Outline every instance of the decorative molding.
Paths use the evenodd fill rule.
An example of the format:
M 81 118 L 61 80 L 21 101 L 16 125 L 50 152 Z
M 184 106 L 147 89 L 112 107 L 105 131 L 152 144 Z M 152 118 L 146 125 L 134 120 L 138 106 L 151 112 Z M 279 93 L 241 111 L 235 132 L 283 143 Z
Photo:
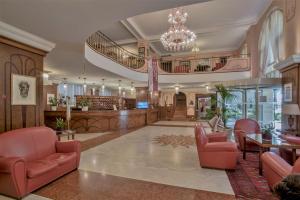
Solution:
M 30 46 L 44 51 L 49 52 L 54 48 L 56 44 L 46 40 L 42 38 L 22 30 L 13 26 L 0 21 L 0 35 L 9 39 L 25 44 Z
M 290 66 L 295 64 L 299 64 L 300 62 L 300 54 L 296 54 L 294 55 L 293 55 L 284 60 L 279 62 L 279 63 L 274 66 L 275 69 L 280 71 Z

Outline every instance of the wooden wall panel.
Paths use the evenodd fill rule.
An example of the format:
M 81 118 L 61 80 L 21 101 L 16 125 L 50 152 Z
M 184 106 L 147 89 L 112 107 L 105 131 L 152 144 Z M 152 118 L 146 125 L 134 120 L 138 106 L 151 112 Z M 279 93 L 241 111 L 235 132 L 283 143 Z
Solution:
M 288 103 L 298 103 L 298 106 L 300 102 L 299 101 L 300 92 L 299 91 L 300 87 L 299 74 L 299 65 L 294 65 L 287 68 L 282 71 L 282 82 L 283 86 L 288 83 L 292 83 L 293 91 L 293 101 Z M 289 127 L 287 122 L 288 120 L 288 116 L 284 115 L 282 115 L 282 129 L 288 129 Z M 296 126 L 293 128 L 296 128 L 298 131 L 300 127 L 300 121 L 298 116 L 296 120 Z M 283 101 L 283 104 L 286 104 L 286 102 Z M 284 91 L 284 88 L 282 88 L 282 91 Z
M 2 132 L 25 127 L 30 127 L 43 125 L 44 120 L 43 109 L 43 81 L 42 77 L 43 67 L 43 58 L 45 55 L 45 53 L 41 51 L 33 49 L 29 47 L 0 37 L 0 87 L 1 85 L 0 94 L 0 132 Z M 31 76 L 36 77 L 36 106 L 11 106 L 11 74 L 15 74 Z

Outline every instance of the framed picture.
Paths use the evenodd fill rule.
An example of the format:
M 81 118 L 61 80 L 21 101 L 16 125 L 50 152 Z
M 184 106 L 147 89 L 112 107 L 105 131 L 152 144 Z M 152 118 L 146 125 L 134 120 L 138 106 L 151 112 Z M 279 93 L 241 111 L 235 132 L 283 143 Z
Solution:
M 287 83 L 289 84 L 284 84 L 284 95 L 283 93 L 284 97 L 284 102 L 292 102 L 292 83 Z
M 47 93 L 47 105 L 50 105 L 50 100 L 49 102 L 50 99 L 55 97 L 55 94 L 51 94 Z
M 296 9 L 296 0 L 286 0 L 286 7 L 285 5 L 286 13 L 286 22 L 288 22 L 294 18 L 295 17 Z
M 12 73 L 11 82 L 11 93 L 12 95 L 11 100 L 11 104 L 14 105 L 36 105 L 36 77 L 13 74 Z

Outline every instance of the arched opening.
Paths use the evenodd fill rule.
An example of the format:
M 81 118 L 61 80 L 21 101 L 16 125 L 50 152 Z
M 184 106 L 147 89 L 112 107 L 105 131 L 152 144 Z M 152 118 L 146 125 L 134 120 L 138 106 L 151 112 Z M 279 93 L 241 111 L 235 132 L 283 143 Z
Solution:
M 174 102 L 175 110 L 174 114 L 173 119 L 181 120 L 186 119 L 187 111 L 187 99 L 185 94 L 181 92 L 178 92 L 180 93 L 174 95 Z

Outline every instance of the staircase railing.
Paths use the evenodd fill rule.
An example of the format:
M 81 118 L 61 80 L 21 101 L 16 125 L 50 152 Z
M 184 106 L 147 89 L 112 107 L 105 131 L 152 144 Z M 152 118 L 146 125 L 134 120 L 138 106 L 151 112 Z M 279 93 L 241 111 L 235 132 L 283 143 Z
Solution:
M 86 42 L 93 50 L 102 55 L 107 57 L 120 64 L 126 67 L 133 69 L 138 69 L 144 66 L 145 62 L 145 58 L 142 56 L 137 55 L 125 49 L 116 43 L 104 34 L 102 32 L 98 31 L 90 36 L 86 41 Z

